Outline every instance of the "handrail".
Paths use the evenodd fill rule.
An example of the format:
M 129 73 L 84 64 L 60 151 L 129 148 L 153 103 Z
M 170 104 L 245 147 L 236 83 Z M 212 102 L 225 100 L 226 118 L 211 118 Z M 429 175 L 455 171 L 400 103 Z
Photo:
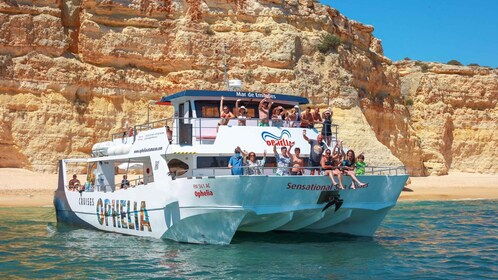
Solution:
M 210 172 L 210 174 L 203 174 L 202 176 L 217 176 L 218 171 L 226 171 L 224 175 L 230 175 L 230 169 L 227 167 L 210 167 L 208 168 L 199 168 L 184 170 L 176 170 L 169 173 L 174 177 L 182 177 L 180 178 L 189 177 L 194 177 L 202 175 L 195 175 L 196 171 Z M 381 175 L 409 175 L 406 171 L 406 167 L 402 166 L 390 167 L 388 166 L 384 167 L 372 166 L 367 168 L 371 171 L 366 170 L 365 175 L 358 175 L 358 176 Z M 262 167 L 257 167 L 265 173 L 260 175 L 275 175 L 277 170 L 283 168 L 275 166 L 273 167 L 264 166 Z M 330 169 L 324 169 L 321 167 L 312 167 L 306 166 L 301 169 L 308 170 L 314 170 L 319 169 L 319 174 L 324 175 L 323 172 Z M 244 170 L 243 174 L 248 176 L 246 170 L 254 167 L 246 166 L 236 167 Z M 289 172 L 296 167 L 288 167 L 286 168 Z M 271 174 L 267 174 L 266 170 L 271 170 Z M 305 176 L 310 174 L 306 173 Z
M 121 188 L 122 183 L 120 182 L 113 185 L 106 184 L 104 185 L 91 185 L 89 189 L 84 188 L 83 192 L 95 192 L 93 191 L 102 192 L 106 192 L 107 188 L 110 187 L 114 187 L 114 190 L 111 190 L 111 192 L 123 189 L 124 188 Z M 147 175 L 141 178 L 133 179 L 128 180 L 129 184 L 129 188 L 134 188 L 141 185 L 145 185 L 149 184 L 144 181 L 144 177 L 152 177 L 152 175 Z M 69 190 L 70 191 L 79 191 L 78 189 L 74 189 L 74 190 L 69 189 L 69 185 L 65 185 L 65 188 Z M 85 187 L 85 184 L 81 184 L 79 188 L 84 187 Z
M 197 138 L 196 141 L 200 142 L 203 138 L 203 129 L 216 129 L 218 125 L 203 125 L 203 123 L 219 120 L 219 118 L 203 118 L 175 117 L 173 118 L 166 118 L 133 126 L 133 135 L 127 133 L 129 131 L 123 131 L 111 134 L 112 141 L 119 139 L 124 143 L 128 142 L 130 137 L 134 137 L 131 143 L 134 143 L 136 135 L 140 132 L 162 127 L 169 127 L 170 131 L 176 130 L 176 133 L 172 143 L 178 143 L 179 127 L 176 122 L 182 120 L 186 123 L 193 124 L 193 132 L 197 132 L 193 136 Z M 269 126 L 276 127 L 289 127 L 300 128 L 300 121 L 293 121 L 269 119 Z M 259 126 L 262 119 L 258 118 L 250 118 L 246 120 L 246 126 Z M 339 125 L 335 124 L 331 124 L 331 130 L 333 138 L 337 139 Z M 238 126 L 238 118 L 230 118 L 226 126 Z M 315 123 L 313 128 L 320 132 L 324 124 L 320 123 Z M 206 133 L 204 130 L 204 136 Z

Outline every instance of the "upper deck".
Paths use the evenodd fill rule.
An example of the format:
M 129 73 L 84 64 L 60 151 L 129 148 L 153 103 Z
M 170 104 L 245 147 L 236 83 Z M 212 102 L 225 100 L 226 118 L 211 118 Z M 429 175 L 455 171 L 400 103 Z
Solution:
M 258 111 L 260 101 L 264 98 L 265 94 L 256 92 L 227 91 L 186 90 L 162 98 L 158 103 L 174 106 L 174 117 L 134 126 L 133 136 L 127 136 L 124 132 L 113 135 L 113 142 L 134 143 L 139 139 L 147 138 L 146 131 L 162 128 L 166 129 L 165 135 L 168 137 L 168 141 L 174 152 L 179 151 L 198 151 L 202 144 L 204 153 L 209 150 L 205 145 L 213 145 L 219 137 L 223 138 L 215 150 L 220 154 L 232 150 L 239 145 L 247 149 L 257 149 L 256 140 L 275 140 L 286 140 L 291 141 L 290 137 L 302 139 L 302 130 L 299 119 L 295 121 L 281 120 L 269 120 L 269 126 L 260 126 L 261 122 Z M 289 110 L 297 106 L 309 104 L 308 99 L 303 97 L 279 94 L 269 94 L 272 104 L 270 111 L 277 106 L 281 106 L 285 109 Z M 247 111 L 245 125 L 240 127 L 237 118 L 230 119 L 227 125 L 218 127 L 220 119 L 220 104 L 222 95 L 224 98 L 223 105 L 228 107 L 231 112 L 237 117 L 236 103 L 239 99 L 239 107 L 244 106 Z M 313 129 L 309 129 L 308 136 L 314 139 L 321 130 L 322 124 L 317 123 Z M 333 139 L 337 138 L 338 126 L 333 124 L 332 129 Z M 230 148 L 225 151 L 226 143 L 234 143 Z M 285 144 L 289 147 L 289 142 L 281 142 L 279 146 Z M 264 148 L 272 150 L 272 146 Z M 297 114 L 301 114 L 300 109 Z
M 258 102 L 264 98 L 265 93 L 238 91 L 224 91 L 202 90 L 186 90 L 171 95 L 162 97 L 160 102 L 169 102 L 173 105 L 183 103 L 187 101 L 208 100 L 213 100 L 220 101 L 222 95 L 227 100 L 235 100 L 240 99 Z M 270 96 L 273 102 L 290 105 L 302 105 L 309 104 L 309 100 L 305 97 L 271 93 Z
M 111 141 L 96 144 L 92 150 L 93 154 L 89 162 L 120 163 L 125 162 L 142 163 L 144 170 L 152 171 L 157 165 L 158 160 L 162 158 L 166 160 L 170 172 L 182 171 L 183 177 L 210 175 L 227 175 L 231 173 L 227 166 L 228 158 L 234 153 L 234 149 L 239 146 L 244 150 L 255 153 L 259 157 L 267 153 L 267 161 L 265 165 L 265 174 L 270 175 L 274 173 L 275 161 L 273 149 L 276 145 L 279 153 L 282 146 L 289 146 L 294 143 L 294 148 L 300 147 L 301 157 L 306 160 L 310 153 L 311 146 L 306 139 L 316 139 L 321 132 L 322 124 L 317 122 L 314 128 L 301 128 L 298 120 L 294 121 L 270 120 L 268 126 L 260 126 L 261 121 L 258 117 L 258 106 L 264 94 L 251 92 L 201 91 L 184 91 L 162 98 L 160 103 L 174 106 L 174 117 L 145 123 L 131 127 L 133 132 L 130 136 L 123 132 L 114 134 Z M 244 106 L 248 112 L 248 118 L 245 125 L 239 125 L 237 118 L 230 119 L 226 125 L 218 126 L 220 119 L 220 100 L 224 96 L 224 103 L 236 116 L 235 103 L 239 99 L 239 106 Z M 308 99 L 301 97 L 272 94 L 271 98 L 273 105 L 270 110 L 277 105 L 288 109 L 308 104 Z M 332 138 L 331 147 L 335 144 L 338 133 L 338 125 L 331 124 Z M 397 169 L 388 168 L 386 169 L 376 169 L 375 172 L 390 172 Z M 302 135 L 305 130 L 306 137 Z

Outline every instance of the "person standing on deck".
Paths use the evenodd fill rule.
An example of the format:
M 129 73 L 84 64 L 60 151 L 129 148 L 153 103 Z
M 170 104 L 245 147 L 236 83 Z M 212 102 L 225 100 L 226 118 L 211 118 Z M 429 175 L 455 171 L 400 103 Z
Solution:
M 301 120 L 300 127 L 303 128 L 314 128 L 313 119 L 313 117 L 311 111 L 311 107 L 306 107 L 306 109 L 301 115 Z
M 319 171 L 317 175 L 320 175 L 320 168 L 321 164 L 320 164 L 322 156 L 323 153 L 326 147 L 325 143 L 323 141 L 323 136 L 319 133 L 316 140 L 312 139 L 309 139 L 306 135 L 306 130 L 303 130 L 303 137 L 310 145 L 310 149 L 309 166 L 311 167 L 311 171 L 310 175 L 315 175 L 315 170 Z
M 323 124 L 321 133 L 325 139 L 327 146 L 330 146 L 332 141 L 332 117 L 333 113 L 331 109 L 329 108 L 324 112 L 323 117 Z
M 265 94 L 263 99 L 260 101 L 258 109 L 259 109 L 259 126 L 269 126 L 270 109 L 273 104 L 273 100 L 272 102 L 269 94 Z
M 312 114 L 313 120 L 313 124 L 321 123 L 323 122 L 322 118 L 320 114 L 320 109 L 317 107 L 315 107 L 314 112 Z
M 123 178 L 121 182 L 121 189 L 127 189 L 130 185 L 130 183 L 128 179 L 127 180 L 127 175 L 123 175 Z
M 258 160 L 256 159 L 256 155 L 254 152 L 244 153 L 243 151 L 243 155 L 245 159 L 246 173 L 246 175 L 264 175 L 264 167 L 266 160 L 266 150 L 264 150 L 263 156 L 263 160 Z M 247 157 L 246 159 L 246 155 L 247 153 Z
M 244 171 L 243 166 L 244 160 L 241 154 L 241 149 L 238 145 L 235 150 L 235 154 L 229 158 L 228 167 L 229 168 L 231 169 L 231 175 L 243 175 Z
M 292 168 L 290 174 L 291 175 L 303 175 L 305 174 L 304 169 L 304 158 L 303 160 L 300 156 L 300 148 L 298 147 L 297 146 L 294 150 L 294 154 L 292 154 L 291 149 L 291 147 L 288 152 L 288 153 L 292 160 Z
M 224 96 L 221 96 L 220 107 L 220 120 L 217 127 L 217 132 L 219 128 L 219 126 L 226 125 L 227 125 L 230 119 L 235 117 L 228 107 L 223 105 L 224 100 Z
M 288 124 L 289 127 L 297 127 L 298 115 L 298 109 L 296 109 L 297 104 L 295 107 L 289 110 L 287 116 L 286 115 L 286 120 Z
M 292 160 L 288 153 L 287 152 L 287 147 L 283 146 L 282 148 L 281 146 L 281 155 L 278 153 L 276 148 L 277 142 L 274 145 L 273 149 L 275 156 L 277 164 L 278 169 L 277 170 L 276 175 L 284 176 L 285 175 L 290 175 L 290 169 L 292 161 Z M 293 147 L 294 143 L 290 144 L 290 149 Z
M 247 110 L 245 106 L 240 106 L 239 108 L 239 103 L 241 100 L 242 99 L 237 99 L 236 101 L 235 108 L 237 113 L 238 125 L 241 126 L 246 126 L 246 120 L 248 119 L 247 114 Z

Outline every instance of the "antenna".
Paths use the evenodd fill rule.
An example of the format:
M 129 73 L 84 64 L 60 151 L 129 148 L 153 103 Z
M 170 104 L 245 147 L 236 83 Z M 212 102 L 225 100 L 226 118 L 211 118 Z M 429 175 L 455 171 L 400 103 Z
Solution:
M 223 60 L 224 66 L 224 83 L 227 90 L 229 89 L 229 84 L 227 76 L 227 60 L 226 56 L 227 52 L 227 45 L 225 42 L 223 46 L 224 48 Z

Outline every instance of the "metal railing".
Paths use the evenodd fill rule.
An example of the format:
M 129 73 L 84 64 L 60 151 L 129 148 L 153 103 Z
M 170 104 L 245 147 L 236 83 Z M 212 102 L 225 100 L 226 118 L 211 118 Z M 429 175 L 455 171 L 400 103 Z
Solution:
M 175 178 L 195 177 L 210 176 L 222 176 L 231 175 L 231 170 L 227 167 L 212 167 L 210 168 L 200 168 L 184 170 L 177 170 L 169 174 Z M 391 167 L 383 167 L 374 166 L 366 168 L 364 175 L 358 175 L 358 176 L 381 175 L 407 175 L 406 168 L 405 166 Z M 278 175 L 277 172 L 280 168 L 286 170 L 290 173 L 294 167 L 283 168 L 279 167 L 272 167 L 265 166 L 256 168 L 262 170 L 261 174 L 254 174 L 255 176 L 260 175 L 268 176 L 269 175 Z M 331 170 L 320 167 L 302 167 L 305 171 L 303 175 L 310 175 L 311 170 L 315 170 L 315 175 L 325 175 L 325 171 Z M 243 167 L 235 167 L 238 169 L 243 169 L 243 176 L 254 176 L 248 174 L 248 170 L 256 167 L 241 166 Z M 289 175 L 292 176 L 301 176 L 299 175 Z
M 150 183 L 154 182 L 150 180 L 143 180 L 147 177 L 148 178 L 153 178 L 153 175 L 149 175 L 135 179 L 128 180 L 129 186 L 125 188 L 122 188 L 122 183 L 120 182 L 113 185 L 109 185 L 107 184 L 103 185 L 89 184 L 87 189 L 86 184 L 79 185 L 79 187 L 77 188 L 72 188 L 74 189 L 69 188 L 69 185 L 65 185 L 65 188 L 70 191 L 95 192 L 93 191 L 102 192 L 112 192 L 122 190 L 122 189 L 133 188 L 140 186 L 145 186 L 149 183 Z
M 135 142 L 136 135 L 140 132 L 162 127 L 165 127 L 170 129 L 172 135 L 170 140 L 172 144 L 179 144 L 180 126 L 178 123 L 185 124 L 192 124 L 192 136 L 196 142 L 208 141 L 216 139 L 219 118 L 199 118 L 178 117 L 174 118 L 168 118 L 142 124 L 132 127 L 132 134 L 127 131 L 118 132 L 111 135 L 113 142 L 118 139 L 123 143 L 131 144 Z M 267 126 L 274 127 L 281 127 L 300 128 L 300 121 L 291 121 L 270 119 Z M 246 126 L 260 126 L 262 119 L 256 118 L 246 119 Z M 331 124 L 332 139 L 338 139 L 338 124 Z M 234 118 L 229 120 L 226 126 L 239 126 L 238 119 Z M 313 128 L 319 133 L 323 127 L 323 123 L 316 123 Z

